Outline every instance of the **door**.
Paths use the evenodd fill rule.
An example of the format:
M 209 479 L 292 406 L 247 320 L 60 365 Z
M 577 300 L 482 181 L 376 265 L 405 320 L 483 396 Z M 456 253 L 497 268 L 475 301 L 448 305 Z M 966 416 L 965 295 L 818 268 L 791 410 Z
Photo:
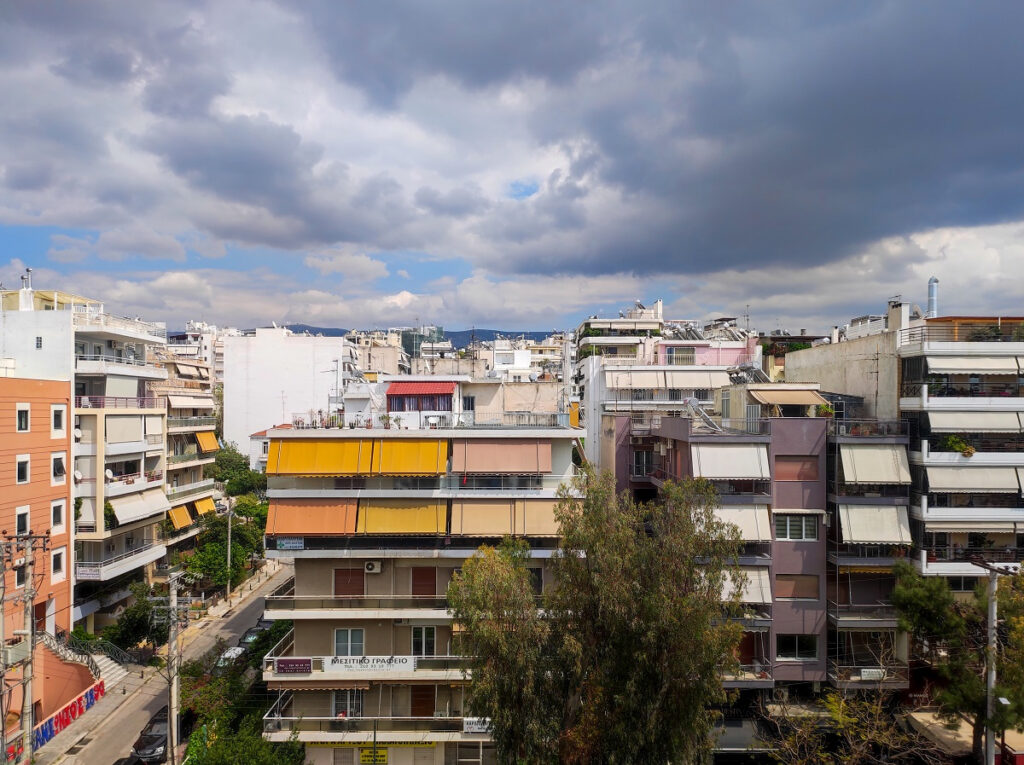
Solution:
M 435 687 L 431 685 L 424 686 L 414 685 L 410 687 L 411 694 L 410 716 L 415 717 L 434 717 L 435 692 Z
M 415 567 L 411 569 L 411 594 L 415 596 L 434 596 L 436 593 L 436 568 L 432 567 Z
M 46 601 L 46 631 L 52 635 L 56 635 L 56 608 L 55 599 L 51 598 Z
M 365 594 L 364 583 L 364 570 L 361 566 L 360 568 L 339 568 L 334 570 L 334 593 L 335 597 L 351 596 L 362 596 Z

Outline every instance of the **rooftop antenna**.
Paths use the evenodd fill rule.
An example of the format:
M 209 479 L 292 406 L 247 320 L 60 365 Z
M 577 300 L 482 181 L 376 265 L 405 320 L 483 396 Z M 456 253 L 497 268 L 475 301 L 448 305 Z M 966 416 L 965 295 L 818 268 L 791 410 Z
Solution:
M 746 309 L 744 314 L 746 330 L 749 332 L 750 328 L 750 314 L 749 309 L 750 305 L 748 302 L 746 305 Z

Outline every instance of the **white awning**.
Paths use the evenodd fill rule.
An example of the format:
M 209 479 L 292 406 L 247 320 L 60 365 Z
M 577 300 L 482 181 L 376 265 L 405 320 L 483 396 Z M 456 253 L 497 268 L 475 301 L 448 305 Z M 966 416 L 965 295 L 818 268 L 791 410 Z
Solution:
M 772 604 L 772 599 L 770 575 L 767 567 L 740 567 L 740 571 L 747 577 L 739 600 L 743 603 Z M 722 599 L 724 603 L 730 600 L 735 590 L 735 584 L 727 571 L 722 587 Z
M 983 411 L 981 412 L 929 412 L 928 416 L 931 431 L 937 433 L 957 433 L 990 432 L 1013 433 L 1020 432 L 1022 428 L 1022 423 L 1018 412 L 1003 412 Z
M 804 406 L 827 405 L 828 401 L 815 390 L 807 389 L 773 388 L 752 388 L 747 390 L 753 399 L 763 404 L 770 405 L 793 405 Z
M 1016 357 L 1012 356 L 993 357 L 989 356 L 947 356 L 943 357 L 930 356 L 926 358 L 929 374 L 965 374 L 1018 375 L 1018 366 Z
M 825 509 L 805 508 L 789 508 L 773 507 L 772 511 L 773 515 L 786 514 L 822 515 L 826 514 Z
M 938 521 L 930 520 L 925 522 L 925 530 L 929 532 L 954 533 L 1014 533 L 1014 522 L 994 522 L 963 520 L 946 520 Z
M 635 371 L 610 371 L 606 373 L 606 384 L 609 388 L 622 389 L 665 389 L 665 372 L 653 370 L 637 370 Z
M 724 523 L 731 523 L 739 528 L 741 541 L 769 542 L 773 540 L 768 510 L 767 506 L 725 506 L 714 509 L 715 514 L 718 520 Z
M 108 500 L 111 504 L 119 524 L 123 525 L 168 511 L 171 507 L 163 491 L 159 489 L 150 489 L 140 493 L 111 498 Z
M 1012 467 L 943 467 L 927 467 L 929 491 L 934 492 L 963 493 L 1016 493 L 1021 490 L 1016 470 Z
M 693 444 L 691 448 L 694 476 L 710 479 L 770 479 L 770 474 L 767 445 L 761 444 Z
M 840 449 L 845 482 L 852 484 L 907 484 L 911 483 L 908 461 L 904 446 L 895 444 L 841 444 Z
M 845 505 L 839 505 L 840 522 L 843 542 L 848 543 L 879 544 L 911 544 L 911 538 L 907 508 L 903 506 Z
M 168 401 L 171 408 L 190 408 L 213 409 L 214 403 L 212 398 L 204 397 L 177 395 L 168 395 Z
M 178 361 L 176 363 L 178 374 L 183 377 L 195 378 L 199 377 L 199 372 L 197 367 L 193 365 Z
M 666 386 L 671 389 L 711 389 L 724 387 L 730 384 L 729 374 L 725 371 L 711 370 L 706 371 L 700 370 L 679 370 L 666 372 Z

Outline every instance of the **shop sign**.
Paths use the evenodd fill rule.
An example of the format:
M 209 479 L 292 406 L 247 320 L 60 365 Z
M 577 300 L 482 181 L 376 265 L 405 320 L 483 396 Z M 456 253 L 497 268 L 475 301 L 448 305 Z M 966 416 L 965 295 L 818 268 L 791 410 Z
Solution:
M 275 672 L 282 674 L 308 674 L 312 672 L 312 658 L 277 658 L 275 661 Z

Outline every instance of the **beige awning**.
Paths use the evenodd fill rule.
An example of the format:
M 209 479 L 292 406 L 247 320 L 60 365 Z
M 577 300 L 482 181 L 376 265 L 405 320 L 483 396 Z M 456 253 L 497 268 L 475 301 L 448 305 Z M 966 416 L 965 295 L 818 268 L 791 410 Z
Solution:
M 452 473 L 518 474 L 551 473 L 551 441 L 515 439 L 457 439 L 452 441 Z
M 767 446 L 763 444 L 693 444 L 691 448 L 694 476 L 710 479 L 770 479 L 770 473 Z
M 168 395 L 168 401 L 170 408 L 186 408 L 213 409 L 214 405 L 213 399 L 208 397 L 189 396 L 179 395 Z
M 514 500 L 491 500 L 459 501 L 452 502 L 450 533 L 454 535 L 489 537 L 501 537 L 514 533 Z
M 199 367 L 198 370 L 200 378 L 209 379 L 210 375 L 208 369 L 204 367 Z
M 748 389 L 750 396 L 762 404 L 775 405 L 801 405 L 805 406 L 818 405 L 825 405 L 829 403 L 815 390 L 771 389 Z
M 903 506 L 845 505 L 839 505 L 840 522 L 843 542 L 848 543 L 877 544 L 895 544 L 906 545 L 911 543 L 911 538 L 907 508 Z
M 926 360 L 929 374 L 978 374 L 1001 375 L 1018 375 L 1018 370 L 1017 358 L 1013 356 L 996 357 L 988 356 L 928 356 Z
M 123 525 L 169 511 L 171 507 L 164 492 L 159 489 L 150 489 L 139 493 L 109 498 L 108 500 L 113 508 L 118 524 Z
M 771 525 L 767 506 L 725 506 L 714 509 L 715 515 L 720 522 L 733 524 L 739 528 L 741 541 L 749 542 L 768 542 L 772 541 Z
M 666 388 L 665 379 L 665 372 L 653 370 L 638 370 L 636 371 L 610 371 L 606 373 L 606 385 L 611 388 L 640 389 L 662 389 Z
M 740 567 L 740 572 L 747 577 L 740 598 L 741 603 L 772 604 L 772 597 L 770 576 L 768 567 Z M 722 587 L 722 602 L 730 601 L 735 590 L 735 585 L 730 574 L 726 572 Z
M 678 370 L 665 372 L 667 388 L 674 389 L 692 390 L 721 388 L 730 384 L 729 374 L 725 371 L 717 370 Z
M 892 444 L 840 444 L 840 450 L 845 482 L 852 484 L 910 484 L 911 480 L 906 452 L 902 445 Z
M 193 378 L 197 378 L 199 374 L 197 367 L 193 365 L 180 362 L 176 362 L 177 369 L 179 376 Z
M 937 433 L 953 433 L 994 432 L 1013 433 L 1020 432 L 1022 428 L 1022 423 L 1018 412 L 1003 412 L 983 411 L 981 412 L 930 412 L 928 415 L 931 431 Z
M 1014 522 L 975 521 L 971 520 L 927 520 L 925 524 L 925 530 L 931 532 L 954 533 L 1014 533 Z
M 943 467 L 927 467 L 929 491 L 934 492 L 961 493 L 1016 493 L 1021 490 L 1016 470 L 1012 467 Z

